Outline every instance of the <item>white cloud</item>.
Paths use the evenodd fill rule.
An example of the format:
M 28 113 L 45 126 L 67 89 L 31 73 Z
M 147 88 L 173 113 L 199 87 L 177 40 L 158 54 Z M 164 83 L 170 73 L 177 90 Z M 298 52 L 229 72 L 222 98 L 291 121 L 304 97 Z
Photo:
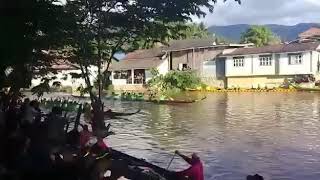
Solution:
M 242 4 L 240 5 L 232 0 L 229 0 L 225 3 L 221 0 L 215 5 L 215 9 L 212 14 L 208 13 L 206 17 L 201 19 L 194 17 L 193 18 L 194 21 L 199 22 L 203 21 L 207 25 L 219 25 L 242 24 L 278 24 L 293 25 L 298 23 L 311 22 L 320 23 L 320 0 L 242 0 Z

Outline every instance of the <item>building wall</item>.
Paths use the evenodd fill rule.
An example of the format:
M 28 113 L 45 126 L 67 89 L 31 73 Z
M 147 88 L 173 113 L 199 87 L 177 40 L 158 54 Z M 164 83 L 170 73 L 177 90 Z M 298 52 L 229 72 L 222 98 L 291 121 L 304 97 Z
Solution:
M 273 57 L 271 66 L 260 66 L 260 64 L 259 55 L 249 55 L 243 56 L 244 58 L 244 66 L 242 67 L 235 67 L 234 64 L 233 57 L 227 57 L 226 62 L 226 76 L 243 76 L 262 75 L 274 75 L 275 73 L 275 69 L 276 65 L 275 60 L 275 56 L 273 53 Z M 270 54 L 265 54 L 268 55 Z
M 224 58 L 216 58 L 221 52 L 222 54 L 223 49 L 207 48 L 202 49 L 198 49 L 184 50 L 171 53 L 172 57 L 170 58 L 172 59 L 171 64 L 172 70 L 176 70 L 181 68 L 181 64 L 187 64 L 187 66 L 196 71 L 201 78 L 204 83 L 211 86 L 222 88 L 225 86 L 225 67 Z
M 314 74 L 317 78 L 319 74 L 320 56 L 319 52 L 314 51 L 302 52 L 302 64 L 290 65 L 289 62 L 289 53 L 272 54 L 273 57 L 271 66 L 260 66 L 259 55 L 250 55 L 244 56 L 244 67 L 234 67 L 233 62 L 233 57 L 227 57 L 226 61 L 226 65 L 227 87 L 230 88 L 236 87 L 245 88 L 256 88 L 260 87 L 262 88 L 267 87 L 269 88 L 278 87 L 284 82 L 286 78 L 292 78 L 296 75 Z
M 169 63 L 167 58 L 166 60 L 162 60 L 164 61 L 157 67 L 157 69 L 159 72 L 159 74 L 166 75 L 164 74 L 168 73 L 169 69 Z M 152 79 L 152 77 L 151 70 L 145 70 L 146 82 L 147 82 Z
M 216 58 L 216 76 L 218 80 L 224 80 L 226 76 L 225 65 L 226 67 L 225 62 L 225 58 Z
M 179 68 L 179 64 L 187 64 L 191 69 L 192 67 L 192 59 L 193 59 L 192 55 L 192 51 L 188 50 L 186 50 L 184 51 L 172 52 L 171 55 L 172 56 L 171 59 L 172 59 L 171 63 L 171 67 L 172 69 L 170 70 L 178 70 Z
M 57 79 L 54 80 L 49 83 L 51 87 L 53 83 L 53 82 L 57 81 L 60 82 L 63 87 L 72 87 L 73 91 L 76 91 L 77 88 L 82 85 L 84 88 L 86 85 L 85 81 L 83 78 L 75 79 L 70 75 L 70 73 L 74 73 L 81 74 L 81 70 L 62 70 L 57 72 L 59 73 L 57 74 L 55 74 L 51 73 L 46 76 L 50 78 L 52 77 L 56 77 Z M 88 68 L 91 73 L 91 76 L 89 77 L 92 84 L 94 82 L 97 76 L 98 72 L 98 68 L 93 66 Z M 34 79 L 33 78 L 31 83 L 32 83 L 31 87 L 33 87 L 39 85 L 41 82 L 41 78 Z M 66 79 L 64 78 L 67 77 Z
M 233 57 L 227 57 L 226 62 L 226 77 L 239 76 L 249 76 L 272 75 L 282 75 L 311 74 L 315 74 L 317 71 L 318 61 L 319 57 L 319 53 L 315 51 L 302 52 L 302 64 L 292 65 L 289 64 L 289 57 L 288 53 L 272 54 L 272 66 L 260 66 L 259 55 L 248 55 L 244 56 L 244 67 L 234 67 L 233 61 Z M 277 73 L 277 68 L 280 70 Z
M 169 60 L 167 59 L 165 60 L 163 60 L 163 61 L 157 68 L 160 74 L 164 75 L 164 74 L 168 73 L 169 69 Z
M 137 84 L 127 84 L 127 80 L 125 79 L 113 79 L 113 72 L 111 78 L 112 78 L 112 82 L 115 91 L 138 91 L 136 92 L 146 91 L 146 88 L 143 86 L 145 85 Z M 169 63 L 167 58 L 166 60 L 162 60 L 164 61 L 157 67 L 156 67 L 160 74 L 164 75 L 165 74 L 169 71 Z M 152 75 L 150 69 L 145 69 L 145 77 L 147 83 L 152 77 Z M 134 70 L 132 69 L 131 69 L 132 71 Z
M 220 88 L 225 88 L 226 83 L 224 79 L 222 80 L 216 79 L 218 78 L 208 77 L 201 77 L 201 81 L 205 84 L 211 87 Z
M 312 53 L 312 62 L 313 66 L 312 64 L 314 74 L 315 76 L 316 81 L 320 80 L 320 52 L 314 51 Z
M 216 58 L 216 56 L 222 52 L 222 50 L 218 50 L 213 48 L 206 48 L 202 49 L 196 49 L 184 50 L 170 53 L 172 54 L 172 70 L 176 70 L 179 69 L 179 64 L 186 64 L 193 70 L 195 70 L 199 72 L 199 74 L 202 74 L 203 70 L 203 63 L 206 61 L 214 60 L 212 59 Z
M 263 88 L 267 87 L 268 88 L 275 88 L 280 86 L 284 83 L 286 78 L 291 78 L 294 76 L 256 76 L 252 77 L 231 77 L 227 78 L 227 87 L 230 88 L 259 88 L 257 87 Z
M 213 61 L 207 61 L 203 62 L 203 66 L 202 77 L 208 77 L 217 78 L 217 73 L 216 75 L 217 68 L 217 64 L 216 60 L 211 60 Z
M 233 57 L 227 57 L 226 62 L 226 76 L 247 76 L 252 75 L 252 56 L 244 56 L 244 66 L 242 67 L 234 67 L 234 64 Z
M 302 64 L 294 65 L 290 65 L 289 62 L 289 57 L 288 53 L 284 53 L 280 54 L 279 64 L 280 72 L 279 74 L 282 75 L 286 75 L 305 74 L 311 74 L 316 73 L 313 71 L 312 64 L 312 60 L 311 51 L 309 52 L 303 52 L 302 55 L 303 55 L 302 60 Z
M 224 58 L 215 58 L 214 60 L 208 61 L 203 62 L 203 70 L 201 76 L 201 78 L 202 82 L 209 86 L 213 87 L 224 88 L 226 83 L 225 82 L 225 62 Z
M 310 51 L 312 58 L 312 64 L 313 72 L 317 73 L 315 74 L 319 73 L 320 67 L 319 69 L 320 65 L 319 67 L 320 63 L 320 53 L 316 51 L 312 51 L 311 53 Z
M 143 86 L 145 85 L 129 84 L 131 85 L 126 84 L 124 85 L 114 85 L 114 90 L 117 91 L 122 91 L 131 92 L 129 91 L 136 92 L 145 92 L 148 90 Z
M 260 66 L 260 62 L 259 55 L 257 55 L 251 56 L 252 64 L 253 68 L 252 66 L 252 73 L 250 74 L 255 75 L 275 75 L 275 69 L 276 65 L 275 60 L 275 54 L 270 55 L 273 56 L 272 57 L 271 66 Z M 269 55 L 271 54 L 267 54 Z

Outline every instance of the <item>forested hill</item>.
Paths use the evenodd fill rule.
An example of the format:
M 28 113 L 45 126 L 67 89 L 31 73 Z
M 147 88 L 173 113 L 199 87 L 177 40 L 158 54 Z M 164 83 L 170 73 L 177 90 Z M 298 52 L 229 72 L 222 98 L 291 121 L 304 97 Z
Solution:
M 296 39 L 298 35 L 302 32 L 303 32 L 312 27 L 320 27 L 320 24 L 312 23 L 303 23 L 292 26 L 280 25 L 271 24 L 266 25 L 264 25 L 270 28 L 273 32 L 281 38 L 281 40 L 288 41 Z M 218 26 L 212 26 L 207 29 L 212 33 L 215 33 L 217 36 L 226 38 L 227 39 L 237 42 L 240 40 L 241 34 L 242 33 L 246 31 L 250 26 L 251 25 L 245 24 L 237 24 L 239 25 Z

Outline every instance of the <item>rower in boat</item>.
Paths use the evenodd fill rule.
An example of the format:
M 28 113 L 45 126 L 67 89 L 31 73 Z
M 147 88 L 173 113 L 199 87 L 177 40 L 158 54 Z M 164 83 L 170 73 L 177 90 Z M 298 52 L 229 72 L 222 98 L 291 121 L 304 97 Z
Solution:
M 178 151 L 175 152 L 175 153 L 184 159 L 187 163 L 191 165 L 188 169 L 181 171 L 176 173 L 178 177 L 178 179 L 184 179 L 187 177 L 188 179 L 195 180 L 204 180 L 203 165 L 199 157 L 196 153 L 193 153 L 191 156 L 191 158 L 182 154 Z
M 47 124 L 48 128 L 47 132 L 48 134 L 48 138 L 49 142 L 53 149 L 58 149 L 62 147 L 65 142 L 65 132 L 64 128 L 67 120 L 66 119 L 62 114 L 62 109 L 59 107 L 54 107 L 53 106 L 52 111 L 48 117 Z
M 263 180 L 265 179 L 261 176 L 257 174 L 255 175 L 251 175 L 247 176 L 247 178 L 245 179 L 250 180 Z
M 138 111 L 130 113 L 120 112 L 115 112 L 110 109 L 108 109 L 108 110 L 104 112 L 104 115 L 111 118 L 114 118 L 122 116 L 130 116 L 138 113 L 142 110 L 140 108 Z

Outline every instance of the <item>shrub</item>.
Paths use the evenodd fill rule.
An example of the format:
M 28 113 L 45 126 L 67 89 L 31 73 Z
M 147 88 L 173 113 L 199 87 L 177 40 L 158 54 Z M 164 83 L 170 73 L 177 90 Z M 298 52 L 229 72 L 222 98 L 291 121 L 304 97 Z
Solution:
M 173 95 L 186 90 L 189 88 L 195 88 L 202 85 L 201 80 L 194 71 L 189 70 L 187 71 L 171 71 L 164 75 L 159 74 L 158 70 L 152 69 L 151 73 L 153 77 L 152 79 L 148 81 L 148 87 L 151 97 L 152 98 L 156 98 L 165 96 L 166 97 L 172 97 Z
M 298 84 L 302 83 L 306 83 L 315 82 L 315 77 L 312 75 L 298 75 L 294 77 L 292 81 L 294 81 L 292 82 Z

